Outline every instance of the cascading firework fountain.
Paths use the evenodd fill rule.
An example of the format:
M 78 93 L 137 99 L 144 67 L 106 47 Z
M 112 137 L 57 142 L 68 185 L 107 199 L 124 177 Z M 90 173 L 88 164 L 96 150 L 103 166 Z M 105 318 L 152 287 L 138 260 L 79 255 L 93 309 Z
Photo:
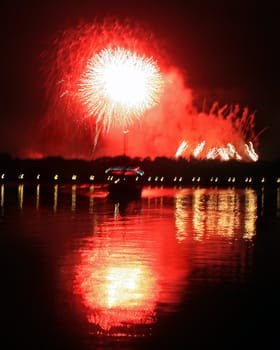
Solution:
M 176 157 L 180 157 L 202 159 L 219 159 L 225 161 L 232 159 L 250 161 L 258 161 L 258 155 L 254 148 L 254 141 L 258 141 L 254 130 L 255 122 L 255 113 L 250 113 L 247 107 L 241 110 L 239 105 L 231 106 L 225 105 L 220 108 L 217 102 L 213 104 L 208 113 L 202 112 L 193 112 L 193 129 L 199 131 L 192 133 L 191 130 L 186 131 L 185 138 L 179 146 L 176 153 Z

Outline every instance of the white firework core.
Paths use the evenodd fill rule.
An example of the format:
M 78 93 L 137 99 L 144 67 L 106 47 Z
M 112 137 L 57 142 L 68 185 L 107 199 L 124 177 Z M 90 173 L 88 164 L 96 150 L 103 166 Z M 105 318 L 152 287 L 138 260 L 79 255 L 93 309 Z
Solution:
M 163 80 L 159 68 L 152 58 L 141 56 L 134 52 L 121 48 L 114 49 L 104 49 L 99 53 L 93 56 L 88 62 L 86 70 L 81 79 L 79 92 L 81 101 L 86 107 L 88 114 L 86 115 L 95 117 L 97 122 L 102 124 L 103 129 L 108 130 L 112 125 L 125 128 L 132 123 L 134 119 L 139 118 L 149 109 L 159 103 L 163 87 Z

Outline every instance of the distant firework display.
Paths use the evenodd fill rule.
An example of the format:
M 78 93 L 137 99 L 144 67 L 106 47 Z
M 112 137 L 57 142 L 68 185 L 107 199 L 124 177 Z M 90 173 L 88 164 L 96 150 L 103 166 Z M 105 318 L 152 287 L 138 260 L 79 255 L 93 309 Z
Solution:
M 243 108 L 236 104 L 222 106 L 217 102 L 202 110 L 195 109 L 191 89 L 187 87 L 183 75 L 178 68 L 166 63 L 161 53 L 160 46 L 151 33 L 138 26 L 132 25 L 127 21 L 123 23 L 116 21 L 106 20 L 101 23 L 97 21 L 66 30 L 56 37 L 44 58 L 44 70 L 46 74 L 46 91 L 49 98 L 48 125 L 53 129 L 61 129 L 60 133 L 67 137 L 68 143 L 60 148 L 63 156 L 68 156 L 67 146 L 71 148 L 70 154 L 80 154 L 78 150 L 85 139 L 90 137 L 92 145 L 90 156 L 115 156 L 121 154 L 121 135 L 126 134 L 129 141 L 128 157 L 152 157 L 163 156 L 172 158 L 181 157 L 188 159 L 216 159 L 226 161 L 232 159 L 243 161 L 258 161 L 258 155 L 255 148 L 258 144 L 258 136 L 255 132 L 255 113 L 251 113 L 247 107 Z M 77 139 L 77 130 L 84 135 Z M 168 57 L 173 55 L 169 52 Z

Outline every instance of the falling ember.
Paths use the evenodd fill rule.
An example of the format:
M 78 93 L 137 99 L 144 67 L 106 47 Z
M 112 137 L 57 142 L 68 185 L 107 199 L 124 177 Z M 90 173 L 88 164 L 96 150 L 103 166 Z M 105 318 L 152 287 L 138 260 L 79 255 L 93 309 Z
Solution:
M 81 102 L 86 106 L 89 116 L 96 116 L 96 123 L 102 123 L 103 129 L 108 131 L 111 126 L 118 126 L 123 129 L 132 123 L 135 118 L 141 117 L 145 111 L 158 103 L 162 88 L 162 78 L 158 67 L 152 58 L 147 58 L 129 50 L 118 47 L 114 49 L 106 48 L 89 60 L 86 70 L 82 77 L 79 90 Z

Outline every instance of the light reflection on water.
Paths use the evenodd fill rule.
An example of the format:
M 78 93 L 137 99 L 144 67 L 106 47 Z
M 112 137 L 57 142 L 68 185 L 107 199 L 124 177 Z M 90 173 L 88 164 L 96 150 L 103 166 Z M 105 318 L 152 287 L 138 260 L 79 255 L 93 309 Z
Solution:
M 104 337 L 147 337 L 152 335 L 154 329 L 163 315 L 180 313 L 181 305 L 188 296 L 196 293 L 197 283 L 222 283 L 227 282 L 240 284 L 244 282 L 252 270 L 252 258 L 257 216 L 264 210 L 257 207 L 264 199 L 259 200 L 256 191 L 251 188 L 240 189 L 230 188 L 145 188 L 141 200 L 137 201 L 115 203 L 108 200 L 104 191 L 93 186 L 64 186 L 56 184 L 47 191 L 39 184 L 32 190 L 25 188 L 21 183 L 17 188 L 17 206 L 21 213 L 21 223 L 27 229 L 33 213 L 32 208 L 43 216 L 32 217 L 32 230 L 48 245 L 50 235 L 52 240 L 63 240 L 64 247 L 58 255 L 57 271 L 59 278 L 57 293 L 68 298 L 68 305 L 71 305 L 71 298 L 78 298 L 83 306 L 78 312 L 84 313 L 92 334 Z M 1 214 L 4 218 L 14 204 L 8 187 L 1 184 Z M 279 190 L 277 189 L 277 209 L 279 213 Z M 49 219 L 47 230 L 42 217 Z M 9 220 L 14 220 L 17 214 L 13 212 L 13 216 L 9 214 Z M 57 307 L 62 313 L 64 305 L 58 303 Z
M 171 311 L 173 307 L 179 304 L 186 281 L 188 267 L 183 252 L 177 251 L 177 242 L 174 233 L 174 213 L 161 207 L 160 212 L 150 212 L 142 208 L 141 215 L 135 214 L 125 217 L 119 217 L 97 224 L 94 235 L 80 251 L 81 257 L 80 263 L 76 268 L 76 292 L 81 295 L 83 301 L 88 308 L 88 320 L 98 326 L 98 332 L 122 335 L 145 335 L 150 333 L 149 325 L 156 322 L 157 316 L 156 308 L 160 308 L 165 311 Z

